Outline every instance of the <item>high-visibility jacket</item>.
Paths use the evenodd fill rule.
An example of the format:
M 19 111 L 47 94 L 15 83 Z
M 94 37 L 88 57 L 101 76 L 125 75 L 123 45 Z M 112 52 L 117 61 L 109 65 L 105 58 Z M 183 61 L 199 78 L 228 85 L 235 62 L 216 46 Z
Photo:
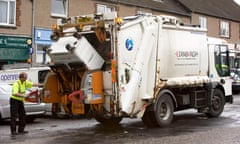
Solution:
M 16 99 L 14 100 L 24 101 L 24 97 L 21 97 L 15 96 L 15 94 L 20 93 L 25 93 L 27 88 L 31 88 L 33 85 L 33 83 L 27 80 L 25 82 L 21 83 L 22 82 L 18 79 L 17 81 L 13 83 L 12 90 L 12 94 L 11 98 Z

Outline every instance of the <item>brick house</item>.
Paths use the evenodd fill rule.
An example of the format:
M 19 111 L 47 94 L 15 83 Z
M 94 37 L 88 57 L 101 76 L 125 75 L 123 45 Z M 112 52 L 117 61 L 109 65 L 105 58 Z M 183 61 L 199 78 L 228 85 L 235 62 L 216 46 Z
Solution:
M 51 60 L 46 55 L 44 49 L 51 45 L 50 34 L 51 36 L 51 27 L 53 23 L 56 23 L 56 19 L 70 16 L 74 16 L 99 12 L 117 11 L 119 17 L 139 14 L 148 14 L 159 15 L 159 14 L 176 16 L 181 19 L 184 23 L 193 24 L 199 24 L 208 28 L 208 35 L 211 36 L 220 37 L 225 39 L 232 43 L 236 43 L 240 41 L 239 34 L 239 27 L 240 19 L 238 15 L 240 12 L 239 7 L 237 7 L 230 2 L 230 4 L 225 4 L 230 0 L 211 0 L 212 3 L 201 0 L 194 0 L 194 3 L 202 3 L 194 5 L 191 0 L 0 0 L 0 65 L 3 64 L 17 63 L 21 62 L 26 63 L 26 61 L 30 59 L 34 63 L 46 63 Z M 213 12 L 209 10 L 215 5 L 217 8 Z M 216 5 L 217 1 L 222 2 L 222 4 Z M 230 26 L 227 33 L 226 25 Z M 222 7 L 228 7 L 225 12 Z M 232 11 L 228 13 L 227 9 L 231 9 Z M 198 6 L 203 7 L 199 11 Z M 237 13 L 232 16 L 232 12 Z M 220 25 L 224 28 L 219 29 Z M 26 43 L 31 41 L 33 43 Z M 206 9 L 202 9 L 206 7 Z M 221 21 L 223 21 L 221 25 Z
M 186 8 L 187 10 L 191 12 L 191 19 L 190 23 L 193 24 L 198 24 L 208 29 L 208 36 L 216 37 L 224 39 L 231 43 L 235 44 L 240 42 L 240 7 L 238 4 L 231 0 L 179 0 Z

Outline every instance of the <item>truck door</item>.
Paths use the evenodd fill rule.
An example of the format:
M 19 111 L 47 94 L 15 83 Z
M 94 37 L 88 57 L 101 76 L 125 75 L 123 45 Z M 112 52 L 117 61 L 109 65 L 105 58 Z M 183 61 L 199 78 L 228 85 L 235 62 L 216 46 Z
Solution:
M 212 51 L 213 56 L 210 60 L 210 77 L 215 80 L 221 82 L 223 86 L 225 91 L 225 95 L 228 96 L 228 95 L 232 95 L 232 89 L 231 85 L 232 81 L 230 78 L 230 63 L 229 50 L 227 45 L 215 44 L 213 45 L 211 45 L 213 51 Z M 214 62 L 212 63 L 211 63 L 211 59 Z M 214 64 L 214 65 L 211 66 L 211 64 Z M 211 56 L 211 51 L 210 54 Z
M 137 113 L 143 105 L 142 99 L 148 99 L 153 98 L 153 93 L 155 78 L 155 72 L 157 44 L 157 37 L 158 25 L 154 19 L 150 18 L 145 20 L 141 20 L 137 23 L 129 23 L 129 25 L 122 26 L 118 34 L 118 74 L 119 84 L 122 88 L 121 94 L 122 111 L 128 113 Z

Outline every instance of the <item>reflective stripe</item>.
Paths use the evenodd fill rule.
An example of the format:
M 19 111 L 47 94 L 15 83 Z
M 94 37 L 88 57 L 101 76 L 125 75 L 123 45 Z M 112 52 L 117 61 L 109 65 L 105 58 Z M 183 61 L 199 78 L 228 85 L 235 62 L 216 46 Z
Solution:
M 112 60 L 111 63 L 111 69 L 112 79 L 112 83 L 115 83 L 116 81 L 116 60 Z
M 14 100 L 24 101 L 24 98 L 22 97 L 11 96 L 11 98 L 16 99 Z
M 26 83 L 25 81 L 22 85 L 24 84 L 24 90 L 25 88 L 24 92 L 21 92 L 21 84 L 19 80 L 17 81 L 18 87 L 18 93 L 25 93 L 26 87 Z M 24 101 L 24 97 L 20 97 L 12 95 L 11 98 L 16 99 L 14 100 Z

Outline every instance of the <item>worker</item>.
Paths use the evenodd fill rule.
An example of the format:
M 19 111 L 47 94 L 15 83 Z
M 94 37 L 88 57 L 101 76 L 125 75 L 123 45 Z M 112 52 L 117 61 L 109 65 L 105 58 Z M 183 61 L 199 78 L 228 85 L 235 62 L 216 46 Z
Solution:
M 12 90 L 12 95 L 10 98 L 10 109 L 11 117 L 10 128 L 12 136 L 19 134 L 25 134 L 29 132 L 27 131 L 25 131 L 26 119 L 26 117 L 24 105 L 24 99 L 29 96 L 26 93 L 26 89 L 35 86 L 42 86 L 42 84 L 34 84 L 31 82 L 27 80 L 27 73 L 23 72 L 19 74 L 19 79 L 13 83 Z M 17 127 L 16 120 L 18 116 L 19 120 L 18 133 L 17 132 Z
M 215 66 L 217 71 L 220 76 L 225 76 L 229 75 L 229 72 L 228 67 L 229 69 L 228 65 L 223 64 L 222 63 L 221 68 L 219 64 L 215 64 L 217 65 Z

